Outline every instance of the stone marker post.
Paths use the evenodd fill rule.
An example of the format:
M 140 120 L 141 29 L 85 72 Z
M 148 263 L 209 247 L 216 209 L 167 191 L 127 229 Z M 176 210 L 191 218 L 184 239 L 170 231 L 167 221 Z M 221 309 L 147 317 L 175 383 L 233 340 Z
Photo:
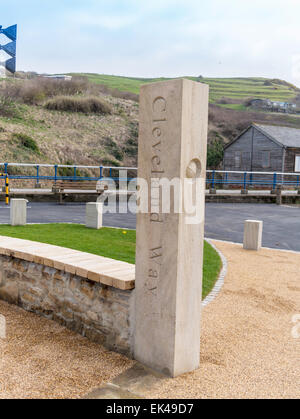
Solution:
M 244 242 L 243 246 L 245 250 L 255 250 L 257 251 L 261 249 L 262 245 L 262 241 L 263 223 L 262 221 L 252 220 L 246 220 L 245 222 L 244 233 Z
M 87 203 L 86 206 L 86 226 L 87 228 L 98 229 L 102 228 L 103 224 L 103 203 L 99 203 L 98 202 L 94 203 Z
M 149 213 L 137 213 L 137 238 L 134 355 L 136 359 L 149 367 L 172 377 L 198 369 L 200 362 L 200 322 L 201 312 L 205 191 L 208 109 L 208 86 L 183 79 L 146 85 L 141 87 L 140 102 L 139 173 L 139 182 L 148 183 Z M 167 180 L 188 180 L 192 185 L 195 198 L 195 184 L 201 184 L 201 190 L 197 192 L 198 204 L 200 203 L 201 217 L 191 225 L 186 208 L 180 213 L 172 208 L 170 214 L 162 210 L 159 198 L 163 190 L 158 186 L 162 179 Z M 178 201 L 173 194 L 171 203 Z
M 10 202 L 10 224 L 13 226 L 19 226 L 26 225 L 27 219 L 27 205 L 28 201 L 25 199 L 11 199 Z

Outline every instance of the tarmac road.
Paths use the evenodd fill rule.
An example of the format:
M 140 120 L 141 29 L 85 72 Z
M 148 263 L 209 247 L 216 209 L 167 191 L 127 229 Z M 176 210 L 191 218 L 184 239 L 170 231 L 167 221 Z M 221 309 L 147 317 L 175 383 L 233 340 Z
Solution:
M 206 203 L 206 213 L 205 236 L 209 238 L 242 243 L 243 239 L 244 220 L 249 219 L 263 220 L 264 224 L 263 246 L 267 247 L 300 251 L 300 207 L 277 206 L 270 204 L 232 204 Z M 58 223 L 62 222 L 79 223 L 84 224 L 85 220 L 85 204 L 73 204 L 59 205 L 55 203 L 28 203 L 28 223 Z M 136 225 L 136 218 L 135 214 L 130 213 L 104 214 L 104 225 L 107 226 L 135 229 Z M 6 208 L 2 202 L 0 208 L 0 223 L 9 223 L 9 208 Z

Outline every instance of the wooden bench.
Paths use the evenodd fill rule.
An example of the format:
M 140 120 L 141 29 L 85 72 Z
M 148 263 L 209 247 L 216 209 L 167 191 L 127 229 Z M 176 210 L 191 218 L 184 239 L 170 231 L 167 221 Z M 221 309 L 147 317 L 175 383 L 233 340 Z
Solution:
M 74 191 L 90 191 L 96 193 L 101 194 L 106 190 L 108 189 L 108 186 L 102 184 L 97 181 L 58 181 L 53 184 L 52 191 L 55 193 L 63 193 L 67 190 Z
M 64 194 L 92 193 L 96 194 L 101 195 L 108 190 L 108 186 L 98 181 L 65 181 L 61 180 L 54 183 L 52 188 L 52 192 L 60 195 L 60 203 L 62 203 Z

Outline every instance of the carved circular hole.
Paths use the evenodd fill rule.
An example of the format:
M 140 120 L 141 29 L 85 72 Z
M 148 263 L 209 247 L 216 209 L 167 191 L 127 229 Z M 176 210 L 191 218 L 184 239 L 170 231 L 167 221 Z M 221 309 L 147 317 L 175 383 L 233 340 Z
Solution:
M 197 159 L 193 159 L 189 164 L 187 168 L 186 173 L 187 178 L 194 179 L 192 178 L 197 178 L 201 176 L 201 170 L 202 168 L 200 160 L 196 158 Z

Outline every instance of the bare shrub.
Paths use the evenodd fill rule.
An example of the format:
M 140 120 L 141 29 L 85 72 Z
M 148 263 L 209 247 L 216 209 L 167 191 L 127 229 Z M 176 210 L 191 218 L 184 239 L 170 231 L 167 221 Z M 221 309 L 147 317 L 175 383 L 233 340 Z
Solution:
M 0 93 L 3 97 L 8 97 L 13 100 L 22 102 L 29 105 L 35 105 L 39 104 L 45 100 L 60 95 L 79 95 L 85 93 L 88 88 L 88 81 L 82 78 L 78 78 L 70 81 L 50 79 L 38 77 L 33 79 L 25 80 L 21 82 L 9 83 L 1 86 Z
M 242 103 L 241 99 L 230 98 L 226 97 L 223 97 L 221 98 L 215 103 L 220 104 L 240 104 Z
M 253 98 L 249 97 L 251 98 L 247 98 L 244 100 L 244 104 L 246 107 L 250 107 L 251 106 L 254 99 L 255 98 Z
M 17 118 L 19 117 L 19 113 L 17 108 L 15 104 L 10 98 L 2 96 L 0 96 L 0 116 L 7 118 Z
M 34 78 L 27 78 L 29 74 L 22 74 L 23 79 L 15 80 L 12 82 L 4 83 L 0 84 L 0 95 L 9 99 L 30 105 L 38 105 L 47 100 L 59 96 L 70 96 L 83 95 L 87 96 L 104 95 L 109 95 L 113 97 L 138 102 L 139 100 L 139 95 L 129 92 L 122 92 L 117 89 L 112 89 L 104 85 L 98 84 L 90 83 L 86 77 L 82 76 L 73 76 L 73 80 L 64 80 L 45 78 L 36 75 Z
M 112 107 L 107 103 L 101 99 L 96 97 L 91 96 L 87 97 L 58 96 L 45 103 L 45 108 L 49 110 L 63 111 L 72 112 L 79 112 L 87 114 L 89 113 L 110 114 L 112 113 Z

